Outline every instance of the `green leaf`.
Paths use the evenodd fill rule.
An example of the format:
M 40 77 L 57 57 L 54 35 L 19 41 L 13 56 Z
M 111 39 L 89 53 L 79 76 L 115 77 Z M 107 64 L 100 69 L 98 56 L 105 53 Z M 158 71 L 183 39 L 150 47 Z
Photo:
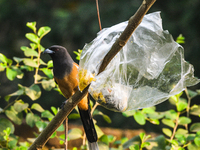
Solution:
M 14 57 L 13 58 L 16 63 L 19 63 L 23 61 L 23 59 L 22 58 Z
M 199 146 L 200 148 L 200 137 L 195 137 L 194 142 L 198 148 Z
M 41 95 L 41 91 L 39 86 L 34 84 L 35 85 L 33 85 L 28 88 L 27 86 L 25 89 L 25 94 L 31 98 L 33 100 L 34 100 L 38 99 Z
M 33 67 L 38 67 L 37 63 L 33 60 L 28 58 L 24 58 L 23 61 L 25 65 Z
M 18 140 L 14 139 L 8 142 L 8 147 L 11 149 L 13 149 L 17 146 Z
M 150 107 L 146 108 L 143 108 L 142 111 L 144 113 L 155 113 L 155 107 Z
M 46 110 L 42 112 L 41 117 L 46 118 L 50 120 L 55 116 L 50 112 L 51 111 Z
M 130 110 L 132 111 L 128 111 L 122 112 L 122 114 L 123 116 L 128 117 L 133 116 L 133 113 L 134 115 L 136 111 L 134 110 Z
M 51 109 L 54 114 L 55 115 L 56 115 L 58 111 L 57 110 L 55 107 L 51 106 Z
M 144 134 L 143 132 L 139 134 L 141 140 L 142 142 L 145 136 L 145 132 Z
M 4 54 L 0 53 L 0 61 L 4 63 L 7 63 L 7 58 Z
M 19 125 L 22 123 L 23 116 L 22 118 L 22 113 L 18 113 L 17 110 L 16 112 L 13 106 L 11 106 L 9 110 L 8 108 L 5 112 L 6 116 L 16 124 Z
M 185 37 L 181 36 L 183 35 L 181 34 L 177 37 L 176 42 L 180 44 L 184 44 L 185 42 Z
M 76 119 L 80 118 L 80 115 L 77 113 L 71 113 L 68 117 L 68 119 Z
M 36 34 L 32 33 L 26 33 L 26 36 L 25 34 L 26 38 L 35 43 L 38 44 L 40 43 L 40 39 L 39 38 Z
M 39 112 L 43 112 L 44 110 L 41 106 L 41 105 L 37 103 L 33 103 L 35 104 L 32 104 L 31 109 L 34 109 L 38 111 Z
M 14 133 L 15 128 L 13 124 L 11 123 L 12 122 L 5 118 L 0 118 L 0 133 L 4 132 L 2 131 L 7 129 L 6 128 L 10 127 L 9 128 L 11 129 L 10 133 Z
M 17 71 L 11 68 L 7 67 L 6 70 L 6 74 L 8 79 L 12 81 L 13 80 L 14 80 L 17 75 Z
M 18 85 L 19 90 L 17 90 L 17 91 L 13 93 L 8 95 L 9 96 L 16 96 L 23 95 L 25 91 L 25 88 L 19 84 Z
M 82 137 L 82 133 L 83 134 L 82 130 L 81 130 L 77 128 L 74 128 L 68 131 L 68 136 L 70 140 L 74 140 Z
M 181 144 L 185 144 L 186 142 L 186 137 L 184 135 L 180 134 L 176 134 L 175 136 Z
M 58 133 L 54 132 L 51 136 L 50 138 L 52 138 L 56 137 L 56 134 Z
M 200 123 L 199 122 L 197 123 L 193 123 L 190 128 L 191 133 L 192 132 L 196 132 L 200 131 Z
M 103 131 L 98 127 L 100 126 L 95 125 L 95 127 L 98 137 L 99 138 L 104 135 Z
M 178 113 L 174 110 L 168 110 L 170 111 L 166 111 L 164 114 L 167 119 L 176 120 L 177 116 L 178 118 Z
M 162 128 L 163 133 L 169 137 L 173 136 L 172 135 L 172 131 L 170 129 L 166 128 Z
M 108 116 L 104 114 L 102 115 L 104 120 L 108 123 L 111 123 L 112 122 L 109 116 Z
M 48 60 L 47 66 L 48 68 L 52 68 L 53 66 L 53 61 L 51 59 L 49 62 Z
M 188 130 L 187 130 L 180 128 L 176 131 L 175 135 L 176 134 L 188 135 L 186 134 L 188 134 Z
M 39 131 L 40 132 L 42 132 L 47 125 L 47 123 L 43 121 L 37 121 L 35 124 Z
M 41 27 L 38 31 L 38 36 L 41 38 L 49 32 L 51 31 L 51 28 L 47 26 L 43 26 L 45 27 Z
M 106 135 L 102 135 L 104 136 L 101 136 L 100 140 L 99 138 L 100 141 L 105 143 L 105 144 L 109 145 L 109 143 L 108 136 Z
M 199 94 L 195 91 L 194 91 L 187 89 L 188 93 L 191 99 L 192 98 L 193 98 Z
M 26 123 L 31 127 L 33 127 L 36 123 L 36 122 L 40 120 L 40 117 L 32 113 L 28 113 L 26 116 Z
M 153 124 L 159 125 L 160 123 L 158 119 L 149 119 L 149 121 Z
M 179 125 L 183 125 L 191 123 L 191 119 L 187 117 L 183 116 L 179 118 L 178 123 Z
M 129 146 L 129 149 L 132 150 L 139 150 L 139 145 L 134 144 L 134 145 Z
M 61 132 L 65 130 L 65 128 L 63 124 L 61 124 L 57 129 L 56 131 Z
M 187 145 L 188 150 L 199 150 L 199 148 L 194 142 L 189 144 L 188 143 L 188 147 Z
M 193 105 L 190 109 L 190 114 L 194 115 L 199 116 L 200 112 L 200 105 Z
M 139 111 L 137 111 L 134 115 L 133 114 L 134 118 L 138 124 L 143 125 L 146 123 L 145 117 L 144 114 L 143 114 Z
M 24 51 L 25 56 L 29 57 L 34 56 L 38 57 L 38 52 L 32 49 L 28 48 L 28 49 Z
M 39 70 L 44 71 L 42 72 L 46 75 L 51 79 L 53 79 L 53 74 L 51 69 L 46 68 L 42 68 Z
M 162 119 L 162 123 L 172 128 L 176 127 L 175 126 L 175 123 L 170 119 Z
M 26 26 L 33 30 L 34 34 L 36 31 L 36 22 L 27 22 Z
M 42 80 L 41 84 L 42 84 L 43 89 L 46 89 L 44 90 L 49 91 L 56 86 L 55 81 L 52 79 L 48 80 Z
M 187 104 L 188 105 L 186 102 L 180 101 L 177 103 L 177 110 L 180 112 L 187 108 Z
M 35 50 L 36 49 L 38 48 L 38 45 L 34 43 L 30 43 L 31 49 Z
M 28 108 L 29 104 L 28 103 L 24 103 L 21 99 L 20 101 L 17 101 L 14 105 L 14 109 L 18 112 L 20 112 Z

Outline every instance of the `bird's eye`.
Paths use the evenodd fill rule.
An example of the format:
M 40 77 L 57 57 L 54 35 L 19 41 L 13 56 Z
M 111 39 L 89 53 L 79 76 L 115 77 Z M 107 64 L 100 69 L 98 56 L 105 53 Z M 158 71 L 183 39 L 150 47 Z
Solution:
M 55 51 L 59 51 L 59 49 L 55 49 Z

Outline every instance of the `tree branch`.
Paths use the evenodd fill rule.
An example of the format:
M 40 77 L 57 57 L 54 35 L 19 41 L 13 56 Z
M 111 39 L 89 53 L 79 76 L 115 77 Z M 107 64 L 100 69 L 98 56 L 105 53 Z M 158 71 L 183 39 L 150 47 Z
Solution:
M 37 138 L 34 142 L 29 148 L 29 150 L 31 150 L 42 149 L 42 148 L 46 143 L 49 139 L 50 137 L 63 122 L 74 108 L 81 100 L 87 93 L 90 85 L 88 85 L 82 92 L 78 91 L 70 98 L 69 98 L 64 106 L 64 108 L 60 110 L 57 114 L 43 131 Z M 122 48 L 127 42 L 130 37 L 137 27 L 141 22 L 144 16 L 156 0 L 143 0 L 143 2 L 137 11 L 129 20 L 129 22 L 127 26 L 119 38 L 113 45 L 111 49 L 107 55 L 105 57 L 100 67 L 99 72 L 100 73 L 103 71 L 112 59 Z

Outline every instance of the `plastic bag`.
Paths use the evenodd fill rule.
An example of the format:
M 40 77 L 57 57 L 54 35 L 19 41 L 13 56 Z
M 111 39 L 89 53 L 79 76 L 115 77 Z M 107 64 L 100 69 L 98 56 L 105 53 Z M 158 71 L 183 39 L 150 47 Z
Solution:
M 109 28 L 104 29 L 98 33 L 97 37 L 90 43 L 85 45 L 82 52 L 79 67 L 79 88 L 84 89 L 91 81 L 91 85 L 89 91 L 93 98 L 100 104 L 109 109 L 116 111 L 124 111 L 153 106 L 164 101 L 171 96 L 179 93 L 184 90 L 186 86 L 191 86 L 196 84 L 200 81 L 193 76 L 193 66 L 184 60 L 183 48 L 177 43 L 173 39 L 169 32 L 162 29 L 162 21 L 160 17 L 160 12 L 156 12 L 144 16 L 144 17 L 141 23 L 132 35 L 125 46 L 123 48 L 113 59 L 102 73 L 97 76 L 99 68 L 104 57 L 110 49 L 112 45 L 120 35 L 127 25 L 128 21 L 116 25 Z

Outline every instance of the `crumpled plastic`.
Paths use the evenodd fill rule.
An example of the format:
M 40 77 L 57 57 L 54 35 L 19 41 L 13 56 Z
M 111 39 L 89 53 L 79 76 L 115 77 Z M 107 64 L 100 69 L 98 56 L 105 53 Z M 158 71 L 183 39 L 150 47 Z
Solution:
M 156 12 L 146 15 L 145 15 L 141 23 L 137 28 L 121 51 L 115 56 L 103 72 L 98 75 L 98 71 L 103 59 L 111 48 L 113 44 L 123 31 L 127 25 L 128 21 L 120 23 L 109 28 L 106 28 L 99 32 L 96 38 L 90 43 L 85 45 L 82 52 L 79 67 L 79 72 L 78 76 L 79 80 L 79 88 L 83 89 L 91 82 L 89 92 L 96 101 L 108 109 L 115 111 L 124 111 L 143 108 L 153 106 L 162 102 L 169 98 L 170 96 L 178 94 L 185 89 L 185 87 L 194 85 L 198 83 L 200 80 L 194 77 L 194 70 L 193 66 L 184 60 L 184 51 L 182 46 L 175 42 L 169 32 L 162 29 L 162 21 L 160 16 L 160 12 Z

